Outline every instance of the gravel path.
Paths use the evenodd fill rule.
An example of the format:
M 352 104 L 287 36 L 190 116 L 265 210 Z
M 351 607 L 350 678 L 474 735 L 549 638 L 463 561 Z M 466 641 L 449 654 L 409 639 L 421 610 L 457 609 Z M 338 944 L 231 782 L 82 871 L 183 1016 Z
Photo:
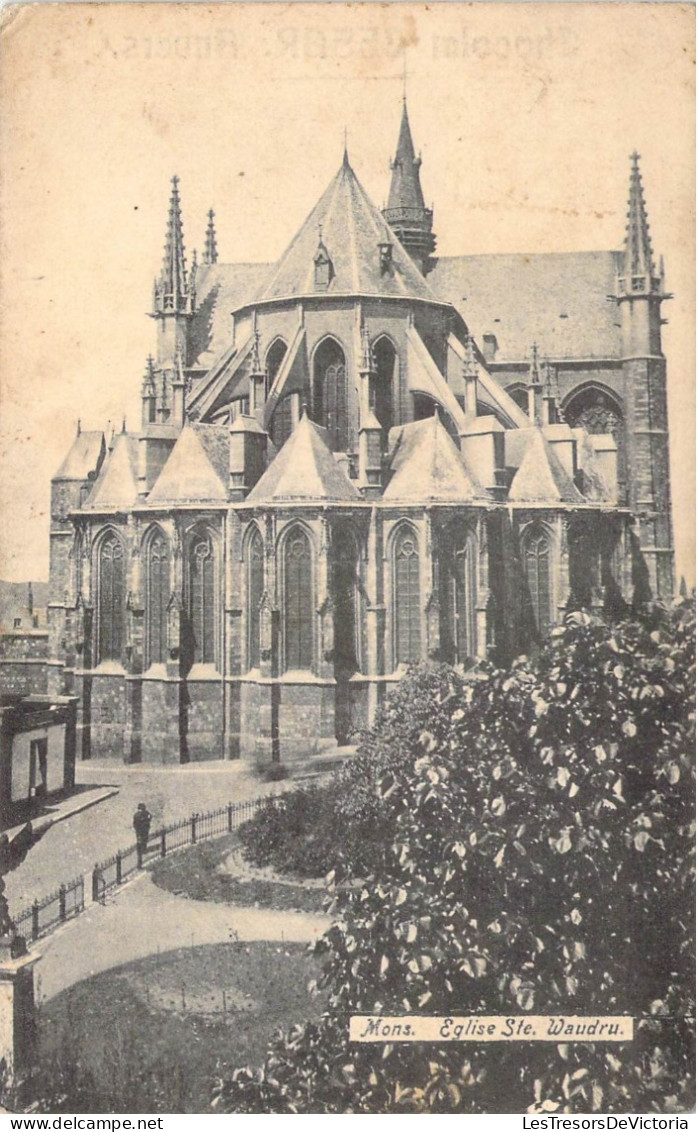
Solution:
M 104 905 L 91 905 L 85 913 L 39 942 L 32 950 L 42 955 L 35 971 L 37 998 L 42 1001 L 52 997 L 73 984 L 92 975 L 146 956 L 183 947 L 226 942 L 236 937 L 244 941 L 259 940 L 310 942 L 318 938 L 330 925 L 332 919 L 322 914 L 294 913 L 193 901 L 172 895 L 154 885 L 147 871 L 121 889 Z
M 92 786 L 118 786 L 118 793 L 101 803 L 50 828 L 32 848 L 22 864 L 5 877 L 6 893 L 11 912 L 17 913 L 34 899 L 43 897 L 78 875 L 89 873 L 96 862 L 133 843 L 132 817 L 138 802 L 144 801 L 153 815 L 153 826 L 177 821 L 195 812 L 204 812 L 231 802 L 242 801 L 287 788 L 289 783 L 268 784 L 260 781 L 245 762 L 217 762 L 178 767 L 151 767 L 141 764 L 128 766 L 118 761 L 100 760 L 78 764 L 76 770 L 77 782 Z

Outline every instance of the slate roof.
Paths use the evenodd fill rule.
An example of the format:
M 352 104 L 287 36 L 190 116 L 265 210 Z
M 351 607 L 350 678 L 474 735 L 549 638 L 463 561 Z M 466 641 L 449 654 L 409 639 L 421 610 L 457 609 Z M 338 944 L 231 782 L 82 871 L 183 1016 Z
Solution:
M 435 302 L 440 302 L 361 185 L 346 157 L 343 164 L 271 272 L 266 282 L 255 297 L 255 303 L 293 296 L 321 294 L 334 295 L 376 295 L 417 298 Z M 314 258 L 319 245 L 321 229 L 323 243 L 332 262 L 333 273 L 329 286 L 321 291 L 316 291 Z M 390 243 L 392 247 L 392 271 L 381 273 L 378 243 Z
M 249 301 L 268 274 L 271 266 L 266 263 L 218 264 L 200 264 L 196 277 L 196 310 L 191 320 L 191 347 L 194 367 L 209 368 L 218 355 L 230 347 L 232 336 L 232 312 Z
M 314 423 L 304 414 L 284 446 L 247 497 L 247 503 L 291 501 L 302 501 L 353 502 L 360 499 L 360 494 L 338 463 L 327 443 L 327 431 Z
M 488 498 L 487 493 L 477 482 L 466 461 L 440 421 L 437 415 L 392 429 L 390 433 L 390 468 L 392 475 L 382 497 L 385 501 L 415 502 L 438 501 L 468 501 Z
M 229 437 L 227 425 L 193 424 L 184 427 L 162 471 L 148 497 L 148 503 L 164 503 L 221 502 L 228 500 L 229 460 Z
M 91 473 L 98 471 L 106 453 L 105 435 L 100 431 L 82 431 L 76 436 L 70 449 L 54 477 L 56 479 L 73 479 L 80 480 L 87 479 Z
M 620 251 L 522 254 L 491 254 L 455 257 L 440 257 L 428 277 L 432 290 L 444 301 L 451 302 L 459 311 L 480 346 L 485 333 L 495 333 L 499 346 L 496 361 L 529 359 L 533 341 L 538 344 L 540 356 L 552 358 L 618 358 L 620 354 L 620 319 L 616 304 L 607 298 L 616 292 L 616 277 L 622 258 Z
M 93 488 L 83 506 L 84 510 L 100 510 L 104 508 L 127 508 L 134 504 L 138 497 L 138 436 L 132 434 L 120 433 L 115 438 L 112 451 L 108 454 Z
M 538 428 L 506 432 L 506 461 L 508 465 L 519 461 L 508 492 L 508 499 L 513 502 L 564 503 L 584 503 L 585 499 L 575 486 L 552 449 Z

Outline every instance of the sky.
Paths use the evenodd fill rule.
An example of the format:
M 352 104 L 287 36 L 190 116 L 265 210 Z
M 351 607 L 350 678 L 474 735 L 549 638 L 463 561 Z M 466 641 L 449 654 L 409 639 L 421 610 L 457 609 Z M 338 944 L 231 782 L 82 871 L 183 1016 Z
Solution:
M 631 150 L 639 150 L 654 249 L 665 256 L 668 289 L 676 296 L 664 307 L 677 574 L 695 580 L 694 8 L 676 3 L 378 4 L 58 4 L 4 8 L 0 106 L 0 578 L 19 580 L 48 578 L 49 484 L 72 440 L 79 417 L 85 429 L 140 422 L 140 384 L 147 354 L 154 348 L 155 326 L 147 315 L 164 242 L 170 176 L 179 174 L 187 255 L 203 246 L 207 209 L 215 207 L 220 262 L 271 262 L 280 255 L 340 165 L 346 128 L 352 166 L 377 206 L 382 206 L 389 187 L 389 158 L 396 146 L 405 65 L 410 116 L 441 254 L 594 250 L 622 246 Z

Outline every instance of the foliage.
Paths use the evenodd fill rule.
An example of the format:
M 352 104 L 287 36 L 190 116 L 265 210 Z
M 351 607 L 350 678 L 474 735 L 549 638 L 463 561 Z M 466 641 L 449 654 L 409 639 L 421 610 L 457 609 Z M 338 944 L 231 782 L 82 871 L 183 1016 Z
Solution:
M 536 662 L 521 657 L 508 672 L 493 672 L 448 696 L 449 725 L 442 727 L 444 701 L 435 696 L 435 725 L 424 725 L 418 758 L 394 757 L 375 790 L 390 817 L 391 844 L 366 881 L 339 867 L 330 878 L 337 920 L 317 946 L 324 957 L 323 983 L 330 988 L 329 1008 L 320 1022 L 300 1025 L 275 1041 L 260 1072 L 242 1068 L 219 1084 L 217 1106 L 236 1112 L 571 1112 L 684 1111 L 692 1105 L 693 933 L 693 877 L 694 607 L 685 602 L 670 615 L 655 610 L 649 620 L 607 627 L 585 614 L 571 614 Z M 349 1015 L 430 1014 L 633 1014 L 637 1038 L 629 1044 L 458 1044 L 424 1047 L 418 1044 L 348 1045 Z
M 234 941 L 225 944 L 181 949 L 148 957 L 76 984 L 41 1007 L 38 1030 L 40 1055 L 30 1080 L 24 1082 L 25 1102 L 16 1110 L 58 1113 L 197 1113 L 208 1110 L 215 1075 L 247 1059 L 261 1057 L 274 1027 L 285 1025 L 301 1010 L 317 1018 L 323 1003 L 308 996 L 307 981 L 317 974 L 317 964 L 303 944 L 249 943 Z M 227 998 L 223 1013 L 223 991 Z
M 376 785 L 387 771 L 403 763 L 412 764 L 420 751 L 420 736 L 427 725 L 435 735 L 445 735 L 450 725 L 451 699 L 463 687 L 459 676 L 447 666 L 434 664 L 411 669 L 387 698 L 380 711 L 375 726 L 362 737 L 356 756 L 337 771 L 328 785 L 299 789 L 267 802 L 239 832 L 245 858 L 258 866 L 272 865 L 276 870 L 304 877 L 322 877 L 336 867 L 350 868 L 354 874 L 369 873 L 387 850 L 392 840 L 392 807 L 381 797 Z

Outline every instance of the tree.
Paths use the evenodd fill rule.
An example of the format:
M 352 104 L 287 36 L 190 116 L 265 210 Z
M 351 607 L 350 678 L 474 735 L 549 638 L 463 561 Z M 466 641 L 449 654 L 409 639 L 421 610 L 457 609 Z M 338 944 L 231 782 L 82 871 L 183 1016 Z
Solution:
M 423 730 L 417 759 L 395 758 L 374 789 L 391 816 L 391 843 L 368 879 L 338 870 L 329 878 L 337 920 L 316 947 L 325 957 L 323 982 L 330 988 L 329 1007 L 320 1023 L 300 1025 L 274 1041 L 262 1070 L 240 1069 L 216 1089 L 218 1107 L 242 1112 L 466 1112 L 684 1110 L 691 1104 L 693 842 L 694 606 L 684 601 L 670 616 L 655 610 L 647 620 L 608 627 L 584 614 L 571 614 L 537 662 L 521 657 L 508 672 L 493 672 L 455 692 L 449 700 L 449 727 Z M 351 1014 L 633 1014 L 637 1039 L 629 1045 L 348 1045 Z

